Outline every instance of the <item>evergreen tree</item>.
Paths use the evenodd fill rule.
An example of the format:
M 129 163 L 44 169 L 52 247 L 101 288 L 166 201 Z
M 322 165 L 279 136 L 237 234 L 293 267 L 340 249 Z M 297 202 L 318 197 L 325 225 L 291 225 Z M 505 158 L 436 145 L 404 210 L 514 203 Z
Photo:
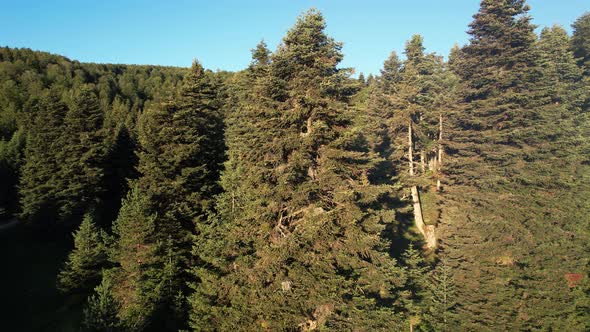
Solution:
M 25 152 L 25 162 L 22 169 L 19 187 L 21 209 L 20 218 L 27 221 L 47 225 L 51 224 L 59 219 L 60 204 L 57 199 L 64 190 L 66 186 L 60 176 L 60 161 L 56 156 L 63 148 L 64 119 L 67 112 L 67 107 L 60 99 L 56 92 L 52 91 L 41 98 L 32 100 L 26 107 L 30 120 L 28 125 Z
M 77 231 L 73 233 L 74 241 L 74 248 L 70 253 L 64 267 L 60 272 L 58 276 L 58 288 L 65 292 L 85 292 L 90 290 L 97 286 L 101 278 L 101 271 L 105 266 L 107 260 L 103 233 L 95 224 L 91 214 L 86 214 Z
M 220 273 L 219 281 L 199 273 L 200 282 L 197 286 L 191 321 L 193 328 L 203 330 L 238 328 L 244 330 L 273 329 L 378 329 L 389 328 L 399 320 L 386 303 L 391 301 L 399 269 L 388 255 L 388 241 L 381 236 L 384 226 L 392 222 L 391 211 L 380 212 L 379 199 L 389 191 L 389 187 L 372 185 L 366 176 L 379 160 L 369 152 L 361 134 L 350 127 L 351 116 L 345 104 L 351 92 L 347 71 L 336 67 L 342 58 L 340 45 L 324 34 L 325 21 L 319 12 L 312 10 L 303 15 L 287 34 L 277 52 L 272 55 L 267 76 L 259 77 L 253 87 L 253 103 L 244 102 L 241 113 L 259 115 L 250 119 L 256 132 L 244 137 L 245 144 L 255 144 L 255 150 L 242 156 L 236 153 L 228 140 L 230 165 L 249 167 L 237 174 L 241 183 L 254 190 L 240 208 L 241 214 L 227 214 L 232 218 L 219 221 L 218 236 L 214 235 L 207 248 L 220 251 L 210 262 Z M 220 207 L 235 207 L 229 195 L 221 195 Z M 234 156 L 246 159 L 246 163 L 238 162 L 231 164 Z M 236 176 L 231 168 L 223 177 L 230 176 Z M 211 304 L 207 311 L 203 303 Z
M 573 107 L 580 107 L 583 101 L 585 91 L 579 87 L 582 82 L 582 72 L 576 65 L 573 52 L 569 50 L 570 39 L 566 31 L 561 27 L 556 25 L 550 28 L 545 28 L 541 31 L 541 35 L 537 45 L 539 52 L 539 63 L 541 67 L 542 77 L 542 81 L 538 84 L 548 88 L 544 92 L 550 96 L 553 103 L 557 104 L 576 105 Z
M 112 293 L 113 300 L 117 303 L 117 316 L 125 330 L 140 331 L 150 326 L 152 316 L 162 296 L 162 285 L 163 281 L 160 277 L 164 264 L 163 260 L 162 243 L 158 240 L 156 225 L 156 214 L 153 210 L 147 195 L 141 192 L 138 187 L 134 187 L 123 202 L 119 215 L 113 226 L 113 231 L 116 237 L 114 244 L 110 249 L 110 258 L 116 267 L 103 276 L 103 283 L 107 283 L 99 291 L 109 292 L 93 300 L 98 302 L 107 301 L 111 302 L 109 293 Z
M 400 81 L 400 69 L 402 64 L 396 52 L 394 50 L 383 64 L 383 68 L 377 84 L 370 86 L 370 91 L 367 110 L 366 122 L 365 126 L 369 143 L 374 151 L 379 153 L 383 158 L 387 158 L 391 155 L 394 148 L 394 144 L 392 138 L 389 134 L 389 129 L 393 114 L 392 110 L 393 108 L 391 97 L 396 91 L 395 87 Z
M 122 207 L 119 219 L 137 218 L 134 222 L 146 224 L 132 227 L 145 227 L 145 238 L 133 240 L 138 236 L 121 224 L 123 220 L 117 222 L 119 243 L 136 242 L 151 248 L 151 256 L 139 259 L 146 262 L 145 276 L 138 279 L 131 265 L 124 262 L 135 259 L 135 255 L 129 258 L 128 245 L 118 245 L 115 249 L 115 260 L 122 268 L 116 279 L 115 288 L 133 283 L 135 288 L 129 290 L 136 294 L 137 302 L 122 306 L 119 316 L 129 316 L 123 320 L 127 326 L 140 330 L 148 327 L 170 330 L 181 328 L 186 321 L 183 302 L 186 295 L 188 276 L 185 272 L 191 259 L 190 250 L 195 227 L 207 220 L 207 215 L 212 208 L 212 197 L 219 191 L 217 181 L 224 150 L 221 102 L 218 95 L 219 87 L 214 77 L 196 62 L 187 77 L 178 101 L 166 103 L 145 111 L 139 122 L 139 155 L 138 171 L 140 175 L 134 182 L 136 194 L 127 200 L 139 200 L 143 215 L 139 217 L 126 217 Z M 171 315 L 177 319 L 170 320 Z
M 65 117 L 65 135 L 58 139 L 64 140 L 62 151 L 57 152 L 58 158 L 61 162 L 59 175 L 65 185 L 56 198 L 60 201 L 60 209 L 61 219 L 66 220 L 79 217 L 90 208 L 97 206 L 97 199 L 102 190 L 101 186 L 104 173 L 104 159 L 107 152 L 106 141 L 106 133 L 102 128 L 102 122 L 103 114 L 96 95 L 89 87 L 83 87 L 74 98 L 73 106 L 69 109 Z
M 76 97 L 72 107 L 68 108 L 56 91 L 50 92 L 40 100 L 32 102 L 29 110 L 30 124 L 27 130 L 27 147 L 25 151 L 25 164 L 22 171 L 20 190 L 22 210 L 21 218 L 34 222 L 44 220 L 44 224 L 58 221 L 69 222 L 81 219 L 83 213 L 96 204 L 97 196 L 100 190 L 100 182 L 103 174 L 102 163 L 105 152 L 104 134 L 101 128 L 102 113 L 95 95 L 90 89 L 84 87 Z
M 426 325 L 434 330 L 443 332 L 448 331 L 455 331 L 457 324 L 457 314 L 455 313 L 456 299 L 456 287 L 453 278 L 452 271 L 444 257 L 430 274 L 427 298 L 424 304 L 428 307 L 425 315 L 426 319 Z
M 574 132 L 565 133 L 555 124 L 561 122 L 566 129 L 577 108 L 563 105 L 576 80 L 570 56 L 564 47 L 566 36 L 556 28 L 545 30 L 538 44 L 525 1 L 483 1 L 470 26 L 471 42 L 453 55 L 453 68 L 462 80 L 461 92 L 462 106 L 450 116 L 447 164 L 444 169 L 448 184 L 443 207 L 441 236 L 448 263 L 455 273 L 457 312 L 461 329 L 480 330 L 500 328 L 530 330 L 549 326 L 557 330 L 564 328 L 563 313 L 571 308 L 571 296 L 562 280 L 566 270 L 580 270 L 584 264 L 582 257 L 583 246 L 565 239 L 564 232 L 573 231 L 571 220 L 575 209 L 585 209 L 583 202 L 571 197 L 572 184 L 564 175 L 582 166 L 564 155 L 579 134 Z
M 119 322 L 117 316 L 117 311 L 118 305 L 113 296 L 113 288 L 111 279 L 106 273 L 103 277 L 102 282 L 94 289 L 95 293 L 89 297 L 87 305 L 83 310 L 84 318 L 82 324 L 82 330 L 90 332 L 111 332 L 120 331 L 119 327 Z
M 366 80 L 364 74 L 361 72 L 359 75 L 358 80 L 360 84 L 364 86 L 365 84 L 366 86 Z
M 428 274 L 429 268 L 425 263 L 419 251 L 414 248 L 411 243 L 407 250 L 403 253 L 402 258 L 406 271 L 406 281 L 401 296 L 402 307 L 406 314 L 409 325 L 411 330 L 422 322 L 425 312 L 426 298 L 429 286 L 428 279 Z
M 99 197 L 100 205 L 96 212 L 98 216 L 98 221 L 106 227 L 110 227 L 112 223 L 116 218 L 122 202 L 129 190 L 129 182 L 137 178 L 138 176 L 136 168 L 138 162 L 136 153 L 137 143 L 126 126 L 122 124 L 117 129 L 108 150 L 105 160 L 104 176 L 101 186 L 104 189 Z
M 574 29 L 573 36 L 571 42 L 571 47 L 577 60 L 579 65 L 584 69 L 586 75 L 590 75 L 590 13 L 586 13 L 577 19 L 572 25 L 573 31 Z
M 434 248 L 436 241 L 433 229 L 439 220 L 442 159 L 444 122 L 448 113 L 454 108 L 454 89 L 457 79 L 447 70 L 442 58 L 434 54 L 425 54 L 422 37 L 416 34 L 406 44 L 406 60 L 402 62 L 394 51 L 385 62 L 378 85 L 373 88 L 369 101 L 367 126 L 373 133 L 371 141 L 375 141 L 374 146 L 389 162 L 391 167 L 389 183 L 400 182 L 410 190 L 410 195 L 399 193 L 400 197 L 411 196 L 411 206 L 413 218 L 400 215 L 400 219 L 413 219 L 416 228 L 429 248 Z

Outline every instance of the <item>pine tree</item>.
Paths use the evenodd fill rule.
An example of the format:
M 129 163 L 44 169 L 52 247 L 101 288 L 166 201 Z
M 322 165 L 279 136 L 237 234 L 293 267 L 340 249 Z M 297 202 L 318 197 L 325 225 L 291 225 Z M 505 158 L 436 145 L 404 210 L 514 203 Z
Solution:
M 388 159 L 392 153 L 395 146 L 389 133 L 390 122 L 392 121 L 393 113 L 393 107 L 391 98 L 391 94 L 396 93 L 395 87 L 400 81 L 400 69 L 402 64 L 395 50 L 384 63 L 383 68 L 377 84 L 370 86 L 366 120 L 366 129 L 368 141 L 374 151 L 380 154 L 384 158 Z
M 453 273 L 444 256 L 434 269 L 430 274 L 427 298 L 425 302 L 427 309 L 425 314 L 426 324 L 434 330 L 443 332 L 448 331 L 455 331 L 457 324 L 457 314 L 455 313 L 456 299 L 456 287 L 453 278 Z
M 461 92 L 462 106 L 450 116 L 447 164 L 444 170 L 448 182 L 443 208 L 441 237 L 446 258 L 455 275 L 457 311 L 461 329 L 485 330 L 498 328 L 532 330 L 545 326 L 558 330 L 563 328 L 562 312 L 570 310 L 570 297 L 562 280 L 566 270 L 580 270 L 585 262 L 580 261 L 582 246 L 565 239 L 571 224 L 575 209 L 584 208 L 584 203 L 571 196 L 571 183 L 564 175 L 581 166 L 565 155 L 577 133 L 566 133 L 554 124 L 562 122 L 566 129 L 576 109 L 558 104 L 569 98 L 566 90 L 574 88 L 570 55 L 564 47 L 566 36 L 556 28 L 544 31 L 542 39 L 538 44 L 525 1 L 484 1 L 470 26 L 471 42 L 453 55 L 453 67 L 462 80 Z
M 511 197 L 504 200 L 506 207 L 487 207 L 474 210 L 479 206 L 493 202 L 493 197 L 486 197 L 484 193 L 493 192 L 496 196 L 500 187 L 505 188 L 519 175 L 519 169 L 515 160 L 523 159 L 523 131 L 525 124 L 532 120 L 534 112 L 525 106 L 536 65 L 534 47 L 535 39 L 534 28 L 527 13 L 529 8 L 524 1 L 483 1 L 470 26 L 471 41 L 455 57 L 453 66 L 462 80 L 463 107 L 451 117 L 456 128 L 449 141 L 450 151 L 446 172 L 451 184 L 447 192 L 447 203 L 442 215 L 447 229 L 442 232 L 446 235 L 445 252 L 451 266 L 457 272 L 456 281 L 460 287 L 457 295 L 463 328 L 472 329 L 499 326 L 507 328 L 517 328 L 518 300 L 522 294 L 514 286 L 512 281 L 518 274 L 516 262 L 518 256 L 515 240 L 523 230 L 523 223 L 514 223 L 513 217 L 503 216 L 504 212 L 509 212 Z M 497 232 L 503 228 L 503 235 Z
M 265 141 L 262 135 L 275 131 L 277 127 L 268 118 L 260 98 L 263 92 L 268 92 L 264 83 L 269 70 L 270 52 L 262 40 L 252 51 L 252 60 L 247 70 L 235 74 L 225 83 L 229 96 L 226 102 L 226 122 L 225 140 L 228 150 L 228 159 L 225 163 L 223 175 L 220 180 L 223 189 L 216 201 L 216 215 L 211 217 L 207 222 L 197 225 L 199 236 L 195 239 L 193 253 L 198 262 L 192 271 L 196 281 L 191 285 L 194 291 L 189 300 L 191 305 L 191 326 L 196 330 L 210 330 L 215 328 L 214 318 L 222 314 L 217 310 L 216 293 L 219 287 L 218 280 L 223 273 L 217 267 L 222 263 L 229 238 L 224 235 L 230 232 L 229 227 L 233 229 L 232 239 L 244 239 L 253 228 L 249 221 L 250 215 L 257 212 L 251 206 L 261 203 L 261 198 L 270 190 L 264 182 L 262 173 L 264 156 L 261 146 Z M 246 243 L 242 241 L 239 246 L 234 247 L 233 255 L 237 255 L 237 251 L 247 252 L 251 250 L 251 242 Z
M 103 232 L 95 224 L 91 214 L 86 214 L 77 231 L 73 233 L 74 241 L 74 248 L 70 253 L 64 267 L 60 272 L 58 276 L 58 287 L 61 291 L 68 292 L 86 292 L 97 286 L 101 278 L 101 271 L 105 266 L 107 260 Z
M 83 312 L 84 316 L 82 324 L 82 331 L 93 332 L 111 332 L 120 331 L 119 327 L 119 322 L 117 316 L 117 311 L 118 305 L 113 296 L 113 288 L 112 281 L 107 272 L 101 282 L 94 290 L 95 293 L 88 298 L 88 302 Z
M 391 300 L 399 269 L 388 255 L 388 241 L 380 236 L 385 225 L 392 222 L 391 211 L 380 213 L 379 199 L 390 190 L 387 186 L 375 186 L 369 182 L 367 175 L 380 160 L 368 151 L 361 134 L 350 127 L 352 117 L 345 104 L 350 95 L 349 72 L 336 67 L 342 58 L 340 45 L 324 34 L 325 21 L 319 12 L 312 10 L 302 16 L 284 38 L 283 43 L 271 57 L 267 75 L 256 79 L 253 88 L 253 103 L 243 102 L 239 111 L 244 115 L 258 115 L 250 118 L 256 131 L 245 136 L 243 141 L 257 148 L 240 156 L 228 140 L 230 165 L 247 168 L 236 174 L 234 169 L 222 176 L 237 176 L 242 186 L 251 190 L 240 208 L 240 214 L 229 214 L 230 219 L 219 221 L 218 233 L 208 247 L 219 250 L 218 259 L 210 261 L 221 273 L 218 281 L 200 273 L 201 283 L 196 287 L 197 301 L 193 301 L 192 326 L 196 329 L 207 330 L 236 328 L 246 330 L 271 329 L 370 329 L 390 327 L 399 319 L 385 303 Z M 219 206 L 235 208 L 231 195 L 221 195 Z M 247 160 L 232 164 L 235 157 Z M 205 312 L 203 303 L 213 304 Z
M 58 158 L 61 162 L 59 175 L 67 188 L 62 189 L 57 198 L 60 202 L 60 211 L 61 219 L 66 220 L 79 218 L 86 211 L 97 206 L 98 197 L 102 190 L 101 186 L 104 173 L 104 159 L 107 153 L 106 134 L 102 127 L 103 114 L 97 97 L 93 90 L 87 87 L 83 87 L 74 98 L 73 106 L 69 109 L 65 117 L 65 135 L 58 139 L 64 140 L 62 151 L 58 151 Z
M 577 60 L 579 65 L 585 70 L 585 73 L 588 77 L 590 74 L 590 13 L 586 13 L 577 19 L 572 25 L 573 31 L 574 29 L 573 36 L 571 42 L 571 47 Z
M 358 80 L 360 84 L 364 86 L 365 84 L 366 86 L 366 81 L 364 73 L 361 72 L 359 75 Z
M 534 235 L 537 242 L 528 255 L 519 260 L 522 267 L 523 280 L 518 282 L 518 287 L 526 290 L 526 301 L 521 302 L 520 315 L 526 319 L 526 329 L 542 328 L 581 330 L 579 323 L 568 319 L 576 311 L 574 291 L 563 281 L 565 276 L 571 273 L 583 273 L 588 270 L 586 263 L 588 237 L 585 230 L 590 226 L 581 215 L 590 211 L 586 200 L 581 199 L 590 189 L 581 175 L 589 171 L 584 161 L 584 134 L 588 128 L 584 120 L 586 114 L 582 110 L 588 89 L 582 78 L 582 71 L 575 66 L 575 59 L 568 47 L 569 38 L 563 29 L 555 27 L 544 30 L 538 43 L 541 79 L 534 87 L 536 107 L 539 119 L 534 124 L 536 138 L 541 140 L 535 153 L 529 153 L 536 158 L 525 167 L 539 182 L 529 180 L 527 184 L 530 200 L 544 208 L 527 209 L 535 214 L 527 224 L 527 231 Z M 551 193 L 560 199 L 547 199 L 547 193 Z M 547 285 L 551 285 L 552 292 L 546 293 Z M 564 234 L 575 234 L 571 239 Z
M 426 298 L 429 286 L 428 279 L 427 280 L 429 268 L 424 261 L 419 251 L 414 248 L 411 243 L 407 250 L 403 253 L 402 258 L 406 271 L 406 282 L 403 288 L 401 299 L 403 309 L 407 317 L 408 323 L 410 326 L 410 331 L 414 330 L 414 326 L 421 324 L 424 317 L 425 311 Z
M 30 119 L 27 129 L 27 135 L 25 151 L 25 162 L 22 169 L 19 187 L 21 209 L 20 218 L 36 224 L 50 225 L 59 219 L 60 203 L 57 199 L 66 186 L 59 174 L 60 162 L 57 155 L 63 148 L 63 143 L 61 139 L 65 129 L 64 119 L 68 109 L 55 91 L 51 91 L 40 99 L 34 99 L 26 106 L 27 114 Z
M 115 247 L 115 260 L 122 268 L 115 281 L 115 289 L 124 285 L 135 284 L 132 288 L 122 294 L 134 293 L 137 301 L 121 307 L 120 315 L 127 326 L 140 330 L 148 327 L 170 330 L 182 328 L 186 321 L 183 302 L 187 292 L 188 275 L 186 271 L 192 258 L 189 252 L 194 235 L 198 242 L 199 234 L 195 234 L 195 224 L 198 228 L 208 219 L 208 213 L 212 210 L 213 196 L 219 192 L 217 181 L 224 150 L 221 101 L 218 94 L 220 87 L 211 73 L 206 71 L 195 61 L 177 101 L 165 103 L 145 111 L 140 118 L 139 127 L 138 179 L 133 181 L 136 193 L 129 200 L 138 200 L 142 210 L 139 217 L 126 217 L 123 205 L 117 224 L 119 243 L 135 242 L 150 248 L 151 257 L 138 258 L 137 261 L 146 262 L 145 277 L 137 277 L 129 261 L 135 259 L 136 254 L 128 257 L 130 247 L 121 244 Z M 132 227 L 144 227 L 145 237 L 134 241 L 137 236 L 121 224 L 130 218 L 139 218 Z
M 123 203 L 118 217 L 113 226 L 113 231 L 116 237 L 115 241 L 110 249 L 110 259 L 116 266 L 103 277 L 103 283 L 107 283 L 112 290 L 112 296 L 117 306 L 117 318 L 125 330 L 140 331 L 150 326 L 152 315 L 157 309 L 157 305 L 162 296 L 162 281 L 159 276 L 164 266 L 162 244 L 159 240 L 156 227 L 156 220 L 157 216 L 150 203 L 149 196 L 140 191 L 138 187 L 133 187 Z M 98 298 L 102 301 L 111 301 L 107 298 L 104 299 Z
M 40 100 L 32 102 L 29 110 L 30 124 L 27 129 L 27 146 L 25 150 L 26 163 L 23 167 L 20 188 L 22 210 L 21 218 L 34 222 L 50 223 L 55 221 L 70 222 L 80 220 L 84 213 L 96 204 L 103 172 L 102 163 L 105 152 L 104 135 L 102 129 L 102 114 L 96 96 L 91 89 L 83 87 L 74 99 L 73 106 L 69 108 L 62 101 L 57 91 L 51 91 Z
M 416 34 L 406 44 L 406 60 L 401 62 L 394 51 L 384 64 L 379 83 L 372 91 L 368 111 L 368 122 L 370 130 L 377 136 L 375 145 L 382 156 L 388 160 L 392 168 L 391 174 L 395 175 L 394 181 L 401 182 L 410 192 L 414 224 L 429 248 L 434 248 L 436 244 L 434 228 L 439 219 L 438 215 L 441 185 L 442 154 L 443 146 L 442 137 L 446 115 L 454 108 L 454 89 L 456 79 L 446 68 L 441 57 L 434 54 L 425 54 L 422 37 Z M 407 196 L 401 192 L 398 196 Z
M 137 145 L 136 139 L 132 136 L 128 128 L 123 124 L 116 129 L 114 137 L 109 140 L 111 142 L 104 163 L 108 167 L 105 167 L 103 180 L 101 186 L 104 189 L 99 197 L 100 204 L 96 212 L 98 215 L 98 221 L 105 227 L 110 227 L 112 223 L 116 218 L 122 202 L 129 190 L 129 182 L 137 178 L 138 176 L 136 168 L 138 163 L 137 156 L 135 152 Z

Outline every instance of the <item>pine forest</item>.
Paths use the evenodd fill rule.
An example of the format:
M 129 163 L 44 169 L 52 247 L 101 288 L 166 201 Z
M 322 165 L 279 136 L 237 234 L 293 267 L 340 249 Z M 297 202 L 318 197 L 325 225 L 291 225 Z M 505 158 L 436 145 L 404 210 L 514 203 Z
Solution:
M 0 250 L 3 263 L 0 331 L 423 331 L 590 331 L 590 14 L 581 12 L 569 31 L 558 25 L 543 27 L 534 26 L 526 0 L 482 0 L 468 27 L 468 43 L 454 46 L 449 54 L 427 53 L 423 35 L 410 35 L 401 53 L 391 52 L 378 75 L 365 75 L 343 67 L 343 44 L 328 35 L 324 15 L 313 7 L 300 15 L 274 51 L 264 41 L 252 46 L 250 66 L 239 71 L 208 70 L 196 58 L 190 68 L 159 66 L 85 63 L 27 48 L 0 47 Z

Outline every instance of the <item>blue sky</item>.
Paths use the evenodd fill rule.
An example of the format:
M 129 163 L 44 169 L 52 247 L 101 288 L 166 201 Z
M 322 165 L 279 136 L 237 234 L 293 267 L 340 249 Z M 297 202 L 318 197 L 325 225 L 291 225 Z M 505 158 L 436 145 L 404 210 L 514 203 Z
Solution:
M 159 1 L 145 0 L 58 0 L 52 1 L 0 0 L 0 46 L 24 47 L 56 53 L 84 62 L 147 64 L 189 66 L 193 58 L 197 58 L 205 67 L 212 69 L 237 70 L 244 68 L 250 62 L 250 50 L 263 38 L 273 50 L 300 13 L 311 7 L 319 8 L 326 17 L 328 34 L 344 44 L 345 59 L 341 66 L 356 68 L 356 72 L 378 73 L 384 60 L 392 50 L 402 51 L 405 41 L 414 33 L 423 34 L 428 51 L 446 55 L 454 43 L 464 44 L 468 38 L 465 31 L 479 5 L 479 0 L 332 0 L 314 1 L 310 0 L 272 1 L 237 0 L 197 1 L 163 0 Z M 529 0 L 534 23 L 541 26 L 559 24 L 569 29 L 575 19 L 590 9 L 590 0 Z

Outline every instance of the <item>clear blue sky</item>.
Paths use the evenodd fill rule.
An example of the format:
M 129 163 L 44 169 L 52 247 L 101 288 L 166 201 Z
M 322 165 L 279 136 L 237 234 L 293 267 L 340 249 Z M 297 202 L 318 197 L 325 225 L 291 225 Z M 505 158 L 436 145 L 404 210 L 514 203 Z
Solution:
M 479 5 L 479 0 L 325 0 L 321 1 L 301 0 L 282 1 L 226 0 L 209 1 L 151 0 L 45 0 L 41 1 L 19 0 L 0 0 L 0 46 L 24 47 L 56 53 L 85 62 L 174 65 L 189 66 L 193 58 L 197 58 L 206 67 L 211 69 L 236 70 L 244 68 L 250 61 L 250 51 L 260 39 L 265 39 L 273 50 L 300 13 L 311 7 L 320 8 L 327 20 L 327 32 L 337 40 L 344 42 L 345 59 L 341 66 L 356 68 L 356 72 L 378 73 L 383 61 L 392 50 L 402 51 L 405 40 L 415 33 L 423 34 L 428 51 L 446 55 L 454 43 L 464 44 L 468 38 L 465 31 Z M 569 29 L 575 19 L 590 9 L 590 0 L 529 0 L 534 23 L 541 26 L 559 24 Z

